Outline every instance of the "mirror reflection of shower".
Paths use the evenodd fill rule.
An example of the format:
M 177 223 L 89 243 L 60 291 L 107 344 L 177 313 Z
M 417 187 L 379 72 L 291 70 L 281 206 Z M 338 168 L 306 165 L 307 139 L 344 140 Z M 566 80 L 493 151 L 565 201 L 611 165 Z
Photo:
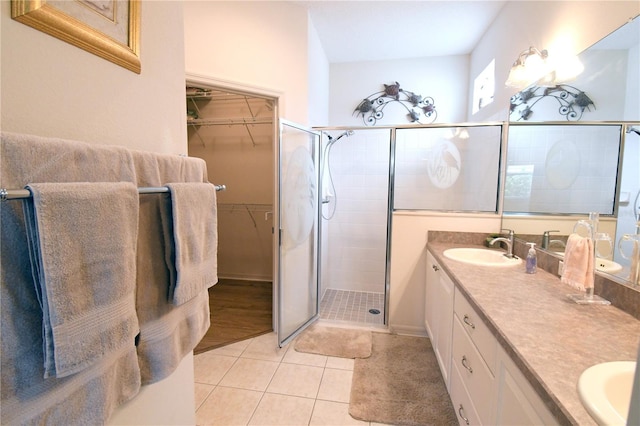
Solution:
M 635 196 L 634 205 L 633 203 L 634 209 L 634 214 L 636 222 L 636 233 L 640 235 L 640 190 L 639 188 Z M 627 135 L 628 134 L 634 133 L 640 137 L 640 129 L 636 126 L 628 126 L 626 130 Z
M 618 242 L 626 235 L 640 234 L 640 123 L 630 123 L 625 125 L 623 160 L 620 175 L 620 194 L 617 216 L 616 235 L 615 240 Z M 619 245 L 616 243 L 614 256 L 613 260 L 621 265 L 628 271 L 630 276 L 631 261 L 622 255 Z
M 348 137 L 354 134 L 354 130 L 347 130 L 336 137 L 327 134 L 328 141 L 324 146 L 321 159 L 322 163 L 321 185 L 322 189 L 322 204 L 327 205 L 326 214 L 324 209 L 322 209 L 322 215 L 325 220 L 330 220 L 334 216 L 336 209 L 338 200 L 335 187 L 331 173 L 331 164 L 330 157 L 332 146 L 339 140 L 344 137 Z
M 633 133 L 631 132 L 638 134 L 636 135 L 640 135 L 640 130 L 634 126 L 629 126 L 626 131 L 626 133 Z

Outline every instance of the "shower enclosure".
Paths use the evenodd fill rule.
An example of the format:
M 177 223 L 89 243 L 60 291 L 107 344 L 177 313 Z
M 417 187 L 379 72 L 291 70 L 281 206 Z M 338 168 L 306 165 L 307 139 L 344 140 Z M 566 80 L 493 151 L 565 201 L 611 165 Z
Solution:
M 326 320 L 347 322 L 370 326 L 388 326 L 389 320 L 390 245 L 392 224 L 392 211 L 401 210 L 497 212 L 502 125 L 489 124 L 463 126 L 437 125 L 385 128 L 323 128 L 322 142 L 321 201 L 322 205 L 320 275 L 321 294 L 320 317 Z
M 385 308 L 388 262 L 389 197 L 391 129 L 357 129 L 351 132 L 340 129 L 323 129 L 322 141 L 321 196 L 322 208 L 321 231 L 320 281 L 321 291 L 320 317 L 326 320 L 365 324 L 372 326 L 381 326 L 387 324 Z

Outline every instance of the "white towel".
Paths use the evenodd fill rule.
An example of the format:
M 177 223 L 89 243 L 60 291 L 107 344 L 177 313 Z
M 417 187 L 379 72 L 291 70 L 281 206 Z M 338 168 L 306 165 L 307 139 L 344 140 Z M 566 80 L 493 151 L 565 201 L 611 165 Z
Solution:
M 217 283 L 217 227 L 216 194 L 215 185 L 208 183 L 167 183 L 171 196 L 171 220 L 166 220 L 167 225 L 171 232 L 168 239 L 170 246 L 167 251 L 167 263 L 172 274 L 170 286 L 169 299 L 176 305 L 180 305 L 190 300 L 205 290 Z
M 4 201 L 0 207 L 0 313 L 2 328 L 0 335 L 0 369 L 2 376 L 0 403 L 0 425 L 25 424 L 104 424 L 115 409 L 139 393 L 141 381 L 140 372 L 135 345 L 126 346 L 114 357 L 106 357 L 78 373 L 62 378 L 43 378 L 43 360 L 42 311 L 32 276 L 22 201 Z M 22 188 L 30 182 L 135 182 L 136 176 L 130 151 L 125 148 L 53 138 L 2 132 L 0 138 L 0 188 Z
M 578 290 L 583 291 L 594 286 L 594 251 L 593 241 L 589 238 L 582 237 L 574 233 L 569 235 L 565 250 L 563 271 L 561 281 Z
M 135 337 L 139 331 L 135 307 L 135 264 L 138 216 L 138 192 L 134 184 L 129 182 L 109 183 L 34 183 L 27 186 L 34 199 L 25 201 L 25 219 L 31 252 L 31 261 L 35 285 L 43 315 L 44 377 L 65 377 L 83 370 L 104 358 L 118 353 L 126 346 L 134 347 Z
M 206 289 L 188 302 L 178 306 L 173 304 L 168 297 L 172 275 L 169 268 L 173 271 L 175 279 L 175 266 L 165 261 L 167 250 L 173 250 L 173 245 L 168 242 L 173 239 L 172 232 L 168 231 L 171 221 L 171 201 L 170 193 L 141 195 L 139 224 L 137 270 L 137 283 L 138 287 L 136 304 L 141 330 L 137 350 L 143 385 L 157 382 L 168 376 L 174 371 L 186 354 L 191 353 L 210 327 L 209 294 Z M 197 158 L 158 154 L 140 151 L 132 151 L 138 186 L 143 187 L 149 186 L 154 187 L 164 186 L 168 182 L 191 182 L 198 183 L 207 182 L 207 169 L 204 160 Z

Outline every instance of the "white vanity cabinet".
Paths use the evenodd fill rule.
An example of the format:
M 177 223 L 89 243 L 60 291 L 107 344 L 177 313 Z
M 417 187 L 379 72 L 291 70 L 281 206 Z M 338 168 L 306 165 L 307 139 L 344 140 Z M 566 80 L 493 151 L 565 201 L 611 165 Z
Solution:
M 430 253 L 427 253 L 427 263 L 425 297 L 425 325 L 444 379 L 447 388 L 450 392 L 450 372 L 452 337 L 453 312 L 454 294 L 454 284 L 448 276 L 441 268 Z
M 496 388 L 495 371 L 497 342 L 490 331 L 480 319 L 460 291 L 456 288 L 455 295 L 453 330 L 452 364 L 451 371 L 453 385 L 450 395 L 461 425 L 474 424 L 495 424 Z
M 554 425 L 558 423 L 537 393 L 466 298 L 462 291 L 456 287 L 432 255 L 427 252 L 427 273 L 425 297 L 425 325 L 430 337 L 460 425 Z
M 503 348 L 499 347 L 497 359 L 497 376 L 498 380 L 497 399 L 497 412 L 496 425 L 553 425 L 559 424 L 521 372 L 506 353 Z

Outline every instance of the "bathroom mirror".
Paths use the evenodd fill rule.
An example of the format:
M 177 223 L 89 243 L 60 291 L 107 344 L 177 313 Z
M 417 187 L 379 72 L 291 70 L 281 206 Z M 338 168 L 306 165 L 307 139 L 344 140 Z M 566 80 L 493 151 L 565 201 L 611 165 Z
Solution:
M 587 107 L 567 119 L 567 110 L 554 96 L 539 96 L 535 105 L 529 100 L 530 114 L 522 114 L 522 99 L 512 99 L 510 121 L 514 128 L 529 123 L 533 129 L 538 128 L 535 124 L 555 122 L 566 126 L 549 127 L 559 131 L 554 140 L 563 140 L 562 130 L 573 125 L 579 126 L 587 123 L 592 125 L 616 123 L 620 125 L 620 164 L 610 160 L 597 172 L 607 176 L 620 172 L 616 184 L 615 199 L 609 200 L 613 210 L 609 213 L 601 210 L 600 231 L 609 233 L 617 242 L 623 234 L 635 233 L 640 211 L 640 135 L 627 130 L 632 127 L 640 130 L 640 103 L 637 94 L 640 90 L 639 75 L 639 59 L 640 17 L 637 17 L 581 53 L 578 57 L 584 66 L 584 71 L 573 81 L 568 84 L 567 95 L 572 97 L 571 92 L 582 93 L 593 103 L 586 102 Z M 538 237 L 541 242 L 544 231 L 557 230 L 551 234 L 551 240 L 565 238 L 571 232 L 576 221 L 586 218 L 586 214 L 577 214 L 581 207 L 552 208 L 545 210 L 518 209 L 506 202 L 502 220 L 503 228 L 514 229 L 517 234 Z M 612 260 L 626 267 L 622 271 L 610 272 L 619 280 L 625 281 L 629 262 L 617 253 L 613 253 Z M 521 176 L 514 176 L 527 190 L 527 169 L 521 170 L 512 170 L 512 177 L 521 171 Z M 570 159 L 571 143 L 566 146 L 557 145 L 555 153 Z M 567 176 L 551 173 L 549 177 L 558 181 L 555 185 L 566 183 Z M 586 201 L 579 191 L 571 191 L 578 206 Z M 553 246 L 548 250 L 553 253 L 562 251 L 562 247 Z M 531 148 L 541 140 L 531 135 Z M 571 159 L 565 171 L 570 172 Z M 546 158 L 554 157 L 547 150 Z M 535 87 L 531 86 L 520 93 Z

